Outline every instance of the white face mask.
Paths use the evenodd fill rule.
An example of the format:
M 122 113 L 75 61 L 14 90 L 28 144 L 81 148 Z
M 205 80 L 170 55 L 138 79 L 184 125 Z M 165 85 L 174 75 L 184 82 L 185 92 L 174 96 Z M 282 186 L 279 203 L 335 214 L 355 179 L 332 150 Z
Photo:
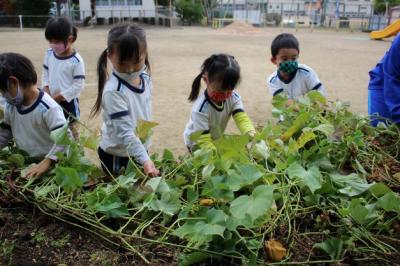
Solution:
M 142 68 L 139 71 L 135 72 L 119 72 L 115 70 L 114 71 L 120 78 L 128 82 L 131 82 L 137 78 L 145 71 L 146 67 L 145 63 Z
M 23 99 L 23 94 L 19 85 L 18 83 L 17 92 L 17 93 L 15 97 L 13 99 L 10 95 L 9 92 L 4 93 L 4 97 L 8 103 L 14 106 L 19 107 L 22 105 Z M 8 92 L 9 90 L 9 82 L 7 82 Z

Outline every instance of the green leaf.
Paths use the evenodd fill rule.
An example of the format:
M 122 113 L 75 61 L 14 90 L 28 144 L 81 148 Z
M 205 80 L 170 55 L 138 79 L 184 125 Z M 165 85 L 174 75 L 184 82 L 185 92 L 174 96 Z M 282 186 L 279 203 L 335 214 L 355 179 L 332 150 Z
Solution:
M 59 145 L 67 145 L 71 144 L 71 140 L 69 135 L 68 132 L 69 128 L 68 123 L 65 123 L 63 127 L 51 131 L 50 136 L 51 138 L 54 142 L 55 143 Z
M 359 175 L 355 174 L 351 174 L 346 176 L 338 174 L 330 174 L 330 177 L 334 184 L 335 184 L 340 187 L 339 192 L 346 195 L 350 197 L 353 197 L 361 194 L 368 190 L 373 184 L 371 184 L 367 183 L 365 179 L 361 178 Z
M 152 128 L 156 127 L 159 124 L 156 122 L 141 120 L 139 120 L 137 124 L 136 131 L 137 136 L 138 136 L 143 143 L 145 143 L 150 137 L 152 133 Z
M 11 154 L 7 159 L 8 162 L 13 164 L 14 165 L 19 168 L 21 168 L 23 167 L 25 163 L 25 159 L 23 155 L 19 154 Z
M 343 248 L 343 240 L 335 238 L 331 238 L 321 243 L 317 243 L 313 245 L 313 248 L 317 248 L 323 251 L 330 256 L 332 260 L 337 260 L 341 259 Z
M 49 185 L 40 187 L 35 187 L 34 192 L 35 197 L 38 198 L 42 198 L 46 197 L 49 193 L 56 191 L 58 191 L 58 186 L 54 184 Z
M 134 184 L 136 183 L 138 179 L 134 177 L 136 176 L 132 173 L 132 174 L 125 176 L 127 175 L 121 175 L 117 178 L 117 182 L 120 187 L 128 189 L 132 189 Z
M 202 173 L 203 178 L 210 178 L 215 168 L 214 164 L 209 164 L 207 165 L 203 168 Z
M 311 116 L 309 112 L 303 112 L 305 113 L 300 113 L 292 124 L 292 125 L 283 135 L 282 133 L 281 139 L 284 141 L 288 141 L 291 137 L 305 126 L 307 122 L 309 122 Z
M 266 160 L 269 158 L 270 154 L 269 148 L 264 140 L 262 140 L 258 142 L 252 147 L 252 154 L 254 158 L 258 159 L 262 159 Z
M 96 209 L 100 212 L 104 213 L 105 214 L 109 217 L 115 218 L 123 216 L 128 216 L 129 214 L 128 210 L 126 206 L 117 195 L 113 194 L 106 198 L 100 203 L 96 205 Z
M 261 185 L 256 187 L 250 196 L 246 195 L 242 195 L 231 202 L 230 207 L 230 212 L 234 218 L 240 220 L 238 221 L 243 221 L 244 225 L 248 227 L 252 226 L 255 220 L 266 214 L 271 207 L 273 202 L 273 195 L 274 187 L 266 185 Z
M 169 186 L 168 185 L 162 177 L 156 177 L 152 178 L 148 181 L 147 182 L 145 186 L 149 187 L 151 188 L 153 192 L 162 193 L 169 192 L 170 190 Z
M 369 189 L 372 194 L 376 197 L 380 197 L 388 193 L 392 192 L 391 189 L 384 184 L 382 183 L 375 183 L 377 184 L 373 184 Z
M 72 168 L 62 167 L 58 167 L 55 169 L 56 175 L 56 179 L 57 184 L 61 186 L 66 192 L 70 193 L 83 186 L 83 182 L 87 180 L 82 179 L 76 170 L 76 169 Z
M 228 172 L 228 177 L 229 175 L 227 182 L 228 187 L 233 191 L 237 191 L 241 188 L 245 186 L 250 185 L 252 184 L 263 176 L 263 173 L 254 165 L 248 164 L 244 164 L 246 165 L 237 165 L 236 167 L 236 171 L 230 170 Z
M 378 199 L 377 204 L 378 206 L 383 208 L 385 211 L 390 212 L 395 212 L 400 213 L 400 200 L 397 194 L 391 191 L 391 192 L 386 193 L 386 194 Z
M 316 137 L 316 135 L 311 131 L 304 131 L 297 140 L 297 149 L 300 149 L 304 147 L 306 143 L 308 143 L 310 141 L 315 139 Z
M 377 218 L 378 214 L 376 210 L 375 205 L 363 205 L 363 200 L 359 198 L 353 198 L 351 202 L 349 208 L 349 213 L 354 220 L 361 225 L 365 225 L 366 224 L 372 219 Z
M 84 138 L 84 141 L 83 146 L 94 151 L 96 151 L 99 144 L 99 139 L 97 135 L 95 134 L 93 134 L 89 136 Z
M 160 211 L 171 216 L 175 214 L 180 210 L 181 204 L 179 198 L 180 194 L 179 193 L 175 193 L 167 192 L 169 193 L 164 193 L 161 195 L 161 199 L 154 199 L 148 204 L 149 208 L 155 211 Z
M 180 227 L 174 231 L 174 234 L 181 238 L 185 238 L 198 245 L 208 242 L 212 240 L 212 236 L 218 235 L 219 236 L 224 237 L 224 232 L 226 229 L 226 224 L 228 217 L 222 210 L 210 209 L 206 208 L 202 208 L 196 216 L 199 220 L 190 220 Z
M 315 132 L 316 131 L 322 132 L 324 134 L 328 137 L 332 136 L 332 135 L 335 131 L 335 129 L 333 125 L 329 124 L 322 124 L 318 125 L 319 126 L 313 128 L 312 130 Z
M 318 91 L 313 90 L 309 92 L 306 95 L 311 101 L 315 103 L 316 102 L 323 103 L 321 104 L 326 104 L 327 102 L 326 98 Z
M 313 194 L 314 192 L 322 187 L 320 179 L 321 175 L 317 167 L 312 166 L 309 170 L 305 170 L 300 164 L 296 163 L 292 163 L 287 170 L 288 175 L 291 179 L 298 178 L 310 189 Z
M 179 266 L 187 266 L 199 263 L 211 258 L 211 255 L 201 252 L 191 252 L 193 253 L 185 254 L 180 254 L 179 257 Z

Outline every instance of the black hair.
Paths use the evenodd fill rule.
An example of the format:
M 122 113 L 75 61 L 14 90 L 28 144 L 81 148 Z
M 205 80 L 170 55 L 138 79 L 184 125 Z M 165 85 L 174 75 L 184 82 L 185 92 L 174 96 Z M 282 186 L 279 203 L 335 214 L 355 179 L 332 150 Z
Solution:
M 66 43 L 69 36 L 73 36 L 73 42 L 75 42 L 77 38 L 77 29 L 68 18 L 64 17 L 59 17 L 55 18 L 51 18 L 47 21 L 45 29 L 45 37 L 48 41 L 53 40 L 64 41 L 62 42 Z
M 97 70 L 98 76 L 98 94 L 95 105 L 92 107 L 91 114 L 92 117 L 96 116 L 100 111 L 101 107 L 102 95 L 107 78 L 107 55 L 113 53 L 118 53 L 119 62 L 133 61 L 136 65 L 140 60 L 141 54 L 145 52 L 145 65 L 147 66 L 147 70 L 150 74 L 150 68 L 145 31 L 140 27 L 134 24 L 122 24 L 113 27 L 108 33 L 107 48 L 103 51 L 98 60 Z
M 205 60 L 202 65 L 200 74 L 196 76 L 192 84 L 192 89 L 190 94 L 188 98 L 189 101 L 195 101 L 199 94 L 201 84 L 201 80 L 204 74 L 207 74 L 209 82 L 221 82 L 221 89 L 226 91 L 235 89 L 240 80 L 240 67 L 238 63 L 234 57 L 230 55 L 226 54 L 214 54 Z
M 0 56 L 0 92 L 8 92 L 8 81 L 11 75 L 18 79 L 20 85 L 24 88 L 31 85 L 35 85 L 37 82 L 37 74 L 33 65 L 31 61 L 26 57 L 20 54 L 14 53 L 2 53 Z
M 279 50 L 284 48 L 291 49 L 295 49 L 299 52 L 300 51 L 299 47 L 299 43 L 295 36 L 293 34 L 287 33 L 283 33 L 276 36 L 271 45 L 271 53 L 273 58 L 275 58 L 279 52 Z

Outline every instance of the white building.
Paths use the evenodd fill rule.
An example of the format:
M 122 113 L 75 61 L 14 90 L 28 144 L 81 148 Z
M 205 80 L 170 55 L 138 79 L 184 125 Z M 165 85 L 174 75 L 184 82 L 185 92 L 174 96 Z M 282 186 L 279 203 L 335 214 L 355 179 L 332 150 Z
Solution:
M 96 0 L 96 4 L 95 8 L 96 12 L 96 18 L 102 18 L 106 19 L 113 18 L 150 18 L 155 17 L 155 7 L 154 0 Z M 79 0 L 80 12 L 82 18 L 86 17 L 91 16 L 90 0 Z

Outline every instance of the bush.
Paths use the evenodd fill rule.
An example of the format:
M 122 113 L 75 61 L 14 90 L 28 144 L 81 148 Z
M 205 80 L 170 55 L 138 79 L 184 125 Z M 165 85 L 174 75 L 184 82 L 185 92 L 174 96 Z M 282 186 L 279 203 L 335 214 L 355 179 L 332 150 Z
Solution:
M 190 25 L 193 23 L 199 23 L 201 20 L 203 16 L 203 12 L 201 3 L 197 0 L 191 1 L 193 0 L 178 0 L 175 5 L 176 12 L 178 13 L 178 17 L 180 18 L 183 23 L 187 23 Z
M 83 25 L 86 26 L 88 26 L 90 21 L 92 18 L 93 17 L 89 16 L 87 18 L 86 16 L 83 22 Z
M 274 23 L 277 27 L 280 24 L 282 20 L 282 16 L 280 14 L 274 13 L 268 13 L 270 14 L 266 14 L 265 19 L 265 20 L 267 24 Z

